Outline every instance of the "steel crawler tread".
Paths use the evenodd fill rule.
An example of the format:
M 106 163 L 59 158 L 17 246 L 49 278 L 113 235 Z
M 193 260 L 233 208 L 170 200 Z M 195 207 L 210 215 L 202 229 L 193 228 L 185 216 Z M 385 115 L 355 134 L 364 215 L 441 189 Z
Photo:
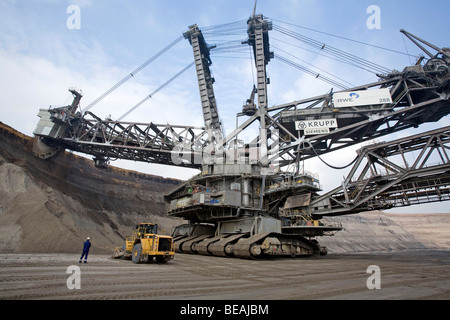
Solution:
M 231 249 L 234 242 L 247 235 L 248 234 L 235 234 L 233 235 L 229 235 L 223 238 L 216 242 L 212 243 L 209 247 L 209 251 L 212 255 L 225 257 L 233 255 L 233 251 Z
M 181 239 L 177 240 L 175 240 L 175 251 L 179 253 L 185 252 L 184 250 L 188 247 L 186 246 L 184 246 L 184 244 L 193 240 L 199 237 L 199 236 L 195 235 L 197 236 L 192 236 L 182 237 Z M 193 253 L 191 252 L 187 252 L 185 253 Z M 187 249 L 186 251 L 188 251 Z
M 197 242 L 196 249 L 197 253 L 203 255 L 212 255 L 212 254 L 209 250 L 209 246 L 213 243 L 218 241 L 224 237 L 223 235 L 219 236 L 218 236 L 207 238 L 202 241 L 198 243 Z
M 211 236 L 209 235 L 200 235 L 202 236 L 198 236 L 193 239 L 186 241 L 183 243 L 181 248 L 182 252 L 187 253 L 197 253 L 196 249 L 196 245 L 200 242 L 202 242 L 205 238 L 209 238 Z
M 253 259 L 261 254 L 261 246 L 257 243 L 268 237 L 272 233 L 261 233 L 247 238 L 241 239 L 234 245 L 233 249 L 233 253 L 235 257 L 246 259 Z

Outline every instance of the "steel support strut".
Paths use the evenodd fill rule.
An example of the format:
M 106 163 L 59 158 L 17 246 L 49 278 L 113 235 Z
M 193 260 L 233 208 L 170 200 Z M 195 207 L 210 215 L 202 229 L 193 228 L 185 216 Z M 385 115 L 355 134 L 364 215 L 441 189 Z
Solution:
M 372 210 L 379 210 L 401 206 L 450 200 L 450 126 L 390 142 L 371 145 L 364 147 L 358 151 L 358 157 L 349 174 L 341 186 L 327 193 L 312 200 L 308 209 L 309 213 L 316 216 L 341 215 Z M 406 155 L 413 152 L 415 156 L 413 163 L 408 163 Z

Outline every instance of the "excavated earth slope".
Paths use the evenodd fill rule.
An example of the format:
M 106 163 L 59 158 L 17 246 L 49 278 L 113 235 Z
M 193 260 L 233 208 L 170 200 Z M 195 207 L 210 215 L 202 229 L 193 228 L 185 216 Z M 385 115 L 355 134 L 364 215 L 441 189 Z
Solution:
M 165 216 L 166 208 L 163 198 L 163 194 L 178 185 L 181 181 L 114 168 L 100 169 L 94 167 L 93 161 L 65 152 L 50 160 L 40 160 L 32 154 L 32 145 L 33 139 L 18 132 L 0 122 L 0 253 L 78 253 L 85 238 L 90 235 L 93 244 L 92 252 L 99 254 L 111 254 L 114 248 L 121 245 L 137 222 L 146 221 L 155 222 L 169 232 L 173 226 L 179 224 L 179 220 L 170 219 Z M 390 251 L 433 248 L 438 249 L 450 249 L 450 214 L 434 214 L 412 215 L 388 214 L 381 212 L 370 212 L 362 214 L 332 218 L 327 218 L 341 223 L 345 229 L 332 237 L 324 237 L 319 240 L 332 252 Z
M 166 205 L 163 198 L 163 194 L 178 185 L 180 181 L 111 167 L 107 169 L 96 169 L 92 161 L 65 151 L 51 160 L 42 160 L 34 156 L 32 152 L 33 139 L 18 132 L 5 124 L 0 123 L 0 252 L 19 253 L 54 253 L 63 252 L 68 253 L 79 252 L 83 242 L 88 235 L 92 238 L 92 251 L 98 253 L 111 253 L 115 246 L 120 246 L 138 222 L 156 222 L 169 233 L 171 227 L 179 222 L 165 217 Z
M 375 211 L 351 215 L 324 219 L 341 223 L 344 229 L 331 237 L 323 237 L 321 240 L 322 245 L 326 245 L 329 251 L 338 253 L 353 252 L 393 251 L 404 250 L 439 249 L 450 249 L 450 214 L 398 214 L 386 213 L 379 211 Z

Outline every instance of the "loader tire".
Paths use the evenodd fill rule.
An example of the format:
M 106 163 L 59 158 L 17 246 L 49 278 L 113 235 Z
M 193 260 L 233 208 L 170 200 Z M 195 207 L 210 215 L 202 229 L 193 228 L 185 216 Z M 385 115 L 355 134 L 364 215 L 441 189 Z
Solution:
M 133 263 L 138 264 L 142 263 L 143 261 L 142 247 L 141 243 L 138 243 L 134 245 L 132 252 L 132 259 Z

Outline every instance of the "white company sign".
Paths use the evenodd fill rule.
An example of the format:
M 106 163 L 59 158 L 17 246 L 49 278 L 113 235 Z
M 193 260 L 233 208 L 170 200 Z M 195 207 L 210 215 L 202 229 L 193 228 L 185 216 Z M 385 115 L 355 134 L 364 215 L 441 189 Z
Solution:
M 330 132 L 330 128 L 336 128 L 338 127 L 336 119 L 323 119 L 319 120 L 311 120 L 297 121 L 295 122 L 296 130 L 300 131 L 300 130 L 304 131 L 304 135 L 312 135 L 328 133 Z
M 335 108 L 350 107 L 369 105 L 389 104 L 393 103 L 392 100 L 389 89 L 379 89 L 375 90 L 368 90 L 349 92 L 344 92 L 334 93 L 333 98 L 334 106 Z

